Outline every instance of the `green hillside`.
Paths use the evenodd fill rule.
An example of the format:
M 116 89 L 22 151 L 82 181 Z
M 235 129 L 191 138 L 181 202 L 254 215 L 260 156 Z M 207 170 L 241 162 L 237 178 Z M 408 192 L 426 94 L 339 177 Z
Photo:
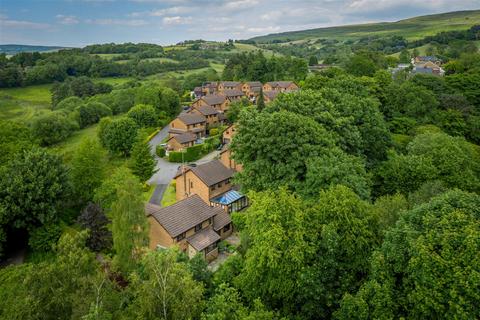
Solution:
M 444 31 L 462 30 L 467 29 L 476 24 L 480 24 L 480 10 L 474 10 L 470 11 L 461 11 L 439 14 L 415 17 L 395 22 L 388 22 L 332 27 L 280 33 L 263 36 L 255 37 L 251 39 L 259 43 L 268 43 L 274 41 L 292 41 L 323 38 L 335 38 L 336 40 L 357 39 L 361 37 L 375 35 L 382 36 L 395 35 L 402 36 L 409 40 L 418 39 Z

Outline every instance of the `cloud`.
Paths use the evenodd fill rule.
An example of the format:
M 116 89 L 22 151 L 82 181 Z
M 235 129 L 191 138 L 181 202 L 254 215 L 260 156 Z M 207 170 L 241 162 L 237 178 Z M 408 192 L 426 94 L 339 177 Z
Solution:
M 50 28 L 50 25 L 46 23 L 41 23 L 23 20 L 16 20 L 10 19 L 4 14 L 0 14 L 0 27 L 4 28 L 8 28 L 29 29 L 46 29 Z
M 141 19 L 88 19 L 84 21 L 89 24 L 100 25 L 106 25 L 104 26 L 111 25 L 128 26 L 135 27 L 144 26 L 150 24 L 146 21 Z
M 256 0 L 237 0 L 235 1 L 227 1 L 223 6 L 223 8 L 230 10 L 234 10 L 243 9 L 241 10 L 248 9 L 254 7 L 260 3 Z
M 191 17 L 173 16 L 168 16 L 170 17 L 164 17 L 162 20 L 163 24 L 166 25 L 182 25 L 191 24 L 193 20 L 193 18 Z
M 66 25 L 71 25 L 78 24 L 79 22 L 79 21 L 75 16 L 71 15 L 62 15 L 60 14 L 56 16 L 58 23 Z

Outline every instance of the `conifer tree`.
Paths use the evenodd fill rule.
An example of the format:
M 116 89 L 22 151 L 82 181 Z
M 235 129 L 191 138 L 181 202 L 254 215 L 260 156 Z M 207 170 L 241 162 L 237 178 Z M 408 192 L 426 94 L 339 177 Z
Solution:
M 134 146 L 132 151 L 131 158 L 130 167 L 133 173 L 143 182 L 147 181 L 156 171 L 155 168 L 156 162 L 154 157 L 151 152 L 150 147 L 145 141 L 144 136 L 139 136 Z

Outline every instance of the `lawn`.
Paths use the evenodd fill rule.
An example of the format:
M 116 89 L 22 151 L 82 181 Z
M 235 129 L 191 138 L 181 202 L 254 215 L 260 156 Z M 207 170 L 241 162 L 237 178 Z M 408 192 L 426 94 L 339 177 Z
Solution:
M 97 82 L 103 82 L 114 86 L 123 84 L 133 80 L 135 80 L 135 78 L 133 77 L 106 77 L 104 78 L 95 78 L 94 81 Z
M 168 186 L 163 196 L 161 203 L 162 207 L 168 206 L 173 204 L 176 203 L 176 180 L 172 180 Z

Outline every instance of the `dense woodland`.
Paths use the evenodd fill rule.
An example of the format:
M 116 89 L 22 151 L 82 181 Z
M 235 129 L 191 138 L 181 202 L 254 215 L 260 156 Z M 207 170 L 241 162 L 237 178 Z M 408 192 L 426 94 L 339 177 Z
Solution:
M 346 53 L 342 65 L 309 75 L 305 59 L 282 56 L 266 57 L 262 52 L 230 54 L 221 77 L 212 70 L 184 77 L 181 83 L 172 81 L 169 87 L 143 81 L 132 81 L 116 87 L 91 78 L 119 74 L 150 74 L 168 69 L 169 63 L 141 61 L 140 56 L 168 56 L 179 61 L 174 68 L 196 68 L 216 52 L 201 49 L 202 41 L 196 41 L 197 48 L 165 52 L 159 45 L 96 45 L 53 53 L 20 54 L 0 60 L 2 87 L 56 82 L 52 89 L 51 110 L 26 122 L 1 120 L 0 130 L 0 255 L 15 246 L 15 241 L 28 241 L 29 260 L 25 263 L 0 269 L 0 319 L 424 319 L 480 319 L 480 86 L 480 53 L 469 50 L 445 58 L 446 77 L 399 73 L 394 77 L 385 69 L 399 59 L 366 47 Z M 302 90 L 280 95 L 270 104 L 235 103 L 227 116 L 238 124 L 238 132 L 231 143 L 235 160 L 245 168 L 234 179 L 248 195 L 252 206 L 232 217 L 242 242 L 238 250 L 213 274 L 202 257 L 191 259 L 177 250 L 148 251 L 148 224 L 144 212 L 144 182 L 153 174 L 155 163 L 145 139 L 155 128 L 162 127 L 180 112 L 185 93 L 204 81 L 219 80 L 297 80 Z M 73 154 L 59 155 L 54 147 L 77 131 L 98 124 L 95 137 L 84 139 Z M 109 53 L 139 57 L 123 65 L 94 55 Z M 446 41 L 446 52 L 451 52 L 451 41 Z

